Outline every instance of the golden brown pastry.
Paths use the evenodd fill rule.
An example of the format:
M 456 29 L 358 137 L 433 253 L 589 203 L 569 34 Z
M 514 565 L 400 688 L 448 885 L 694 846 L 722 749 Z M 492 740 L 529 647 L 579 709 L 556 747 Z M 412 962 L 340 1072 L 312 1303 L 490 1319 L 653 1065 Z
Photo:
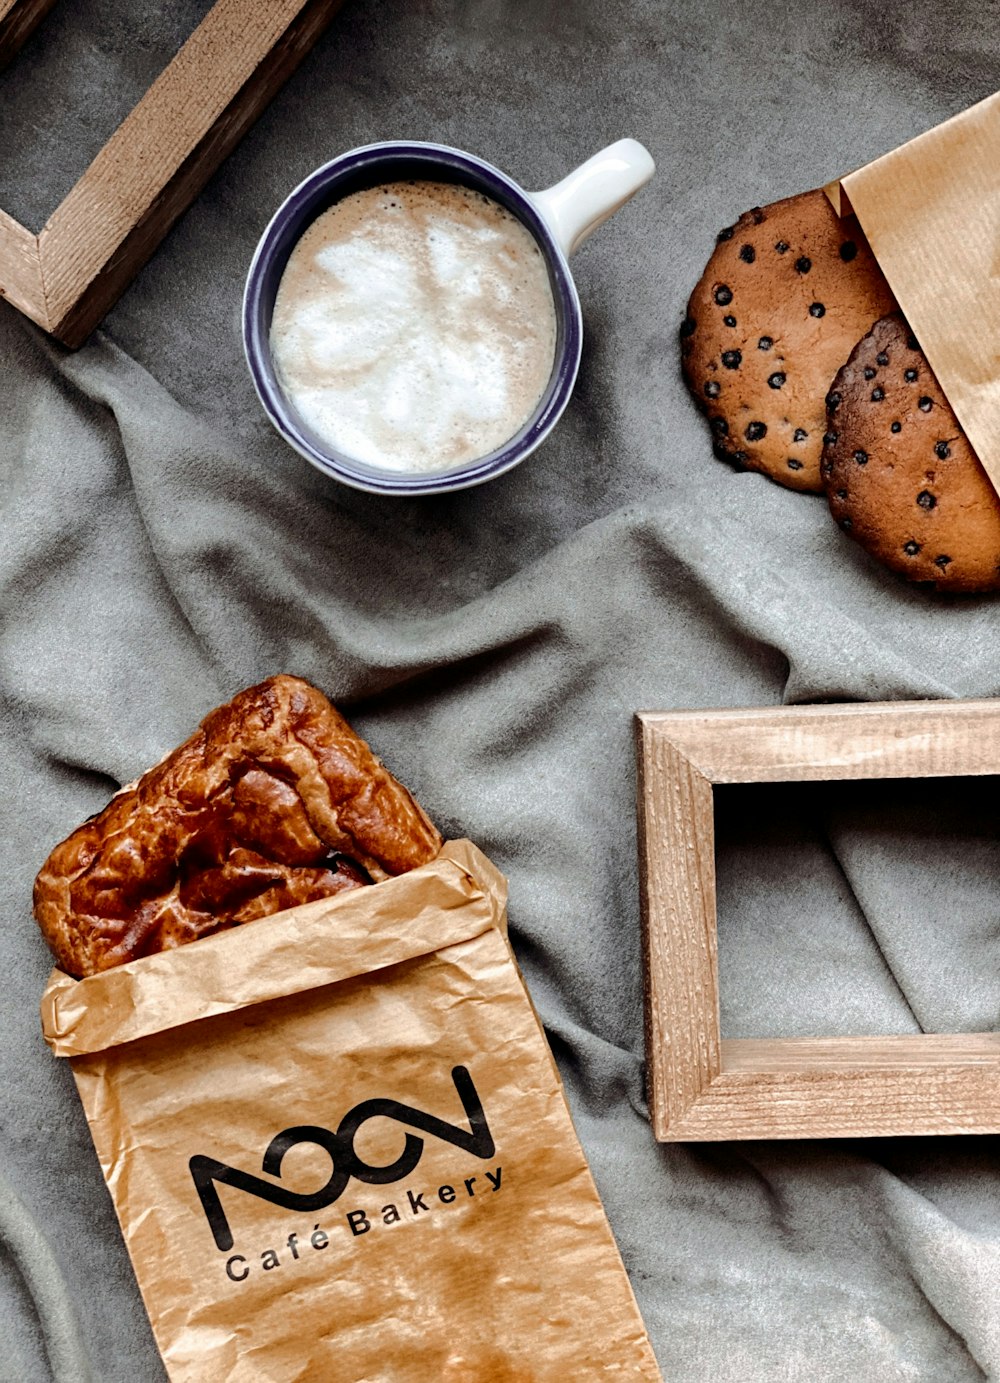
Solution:
M 689 303 L 681 334 L 684 377 L 695 400 L 710 421 L 716 454 L 738 466 L 763 472 L 786 487 L 821 492 L 820 462 L 826 417 L 824 401 L 834 375 L 872 323 L 895 307 L 893 296 L 854 217 L 838 218 L 824 192 L 817 189 L 743 214 L 735 225 L 724 230 Z
M 207 717 L 195 734 L 54 849 L 36 879 L 33 912 L 61 969 L 79 977 L 191 941 L 232 926 L 410 870 L 436 857 L 442 838 L 409 793 L 386 770 L 325 697 L 307 681 L 280 674 L 242 692 Z

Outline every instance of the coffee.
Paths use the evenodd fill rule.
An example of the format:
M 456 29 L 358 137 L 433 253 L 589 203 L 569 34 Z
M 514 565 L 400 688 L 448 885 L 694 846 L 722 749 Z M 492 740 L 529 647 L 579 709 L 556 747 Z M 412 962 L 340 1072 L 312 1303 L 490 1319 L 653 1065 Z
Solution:
M 465 186 L 429 181 L 386 184 L 349 195 L 318 217 L 296 244 L 281 279 L 272 316 L 270 345 L 280 385 L 301 418 L 324 443 L 368 466 L 399 472 L 448 470 L 488 454 L 515 435 L 533 413 L 549 381 L 555 355 L 556 319 L 546 262 L 533 236 L 515 216 L 491 199 Z

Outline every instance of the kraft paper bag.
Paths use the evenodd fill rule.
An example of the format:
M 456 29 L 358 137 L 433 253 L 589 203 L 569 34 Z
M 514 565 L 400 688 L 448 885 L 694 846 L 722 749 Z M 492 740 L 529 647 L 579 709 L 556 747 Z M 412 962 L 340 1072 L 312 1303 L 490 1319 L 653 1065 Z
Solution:
M 1000 91 L 826 188 L 839 215 L 855 212 L 875 256 L 977 456 L 995 488 L 1000 492 L 1000 296 L 995 289 L 1000 270 Z
M 79 981 L 54 971 L 42 1001 L 43 1031 L 55 1055 L 69 1058 L 166 1370 L 175 1383 L 323 1381 L 357 1383 L 536 1383 L 661 1377 L 566 1105 L 556 1069 L 505 937 L 505 880 L 470 842 L 450 842 L 432 864 L 368 888 L 294 909 Z

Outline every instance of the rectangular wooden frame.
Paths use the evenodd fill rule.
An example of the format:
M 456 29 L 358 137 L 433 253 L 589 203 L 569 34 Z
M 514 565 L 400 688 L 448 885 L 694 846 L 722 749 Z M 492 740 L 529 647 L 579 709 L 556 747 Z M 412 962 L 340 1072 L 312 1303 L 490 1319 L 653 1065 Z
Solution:
M 56 0 L 0 0 L 0 68 L 4 67 L 23 44 L 37 25 L 52 6 Z
M 637 719 L 638 805 L 646 996 L 646 1038 L 648 1093 L 653 1129 L 659 1141 L 841 1137 L 996 1132 L 1000 1130 L 1000 1034 L 723 1040 L 720 1033 L 715 888 L 713 784 L 1000 774 L 1000 701 L 942 701 L 638 714 Z
M 37 235 L 0 210 L 0 295 L 67 346 L 77 347 L 96 326 L 216 168 L 238 142 L 308 51 L 342 1 L 334 0 L 219 0 L 106 144 Z M 0 0 L 0 63 L 7 61 L 50 7 L 52 0 Z

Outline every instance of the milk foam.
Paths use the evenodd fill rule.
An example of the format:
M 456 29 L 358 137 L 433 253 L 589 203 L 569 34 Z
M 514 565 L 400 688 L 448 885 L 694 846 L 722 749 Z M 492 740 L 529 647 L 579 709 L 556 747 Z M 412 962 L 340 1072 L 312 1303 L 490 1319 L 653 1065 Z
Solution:
M 457 185 L 418 181 L 385 185 L 350 195 L 321 215 L 296 244 L 278 288 L 269 340 L 280 384 L 302 419 L 329 445 L 373 467 L 395 471 L 429 472 L 450 469 L 491 452 L 514 435 L 533 412 L 549 380 L 555 355 L 556 319 L 545 261 L 533 237 L 511 213 L 481 194 Z

